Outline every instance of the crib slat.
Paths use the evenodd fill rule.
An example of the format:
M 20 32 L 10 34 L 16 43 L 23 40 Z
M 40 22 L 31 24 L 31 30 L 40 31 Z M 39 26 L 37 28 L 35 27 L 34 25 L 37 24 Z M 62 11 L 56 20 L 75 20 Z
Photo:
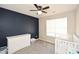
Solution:
M 65 54 L 69 51 L 75 51 L 76 53 L 77 47 L 78 45 L 79 47 L 79 44 L 75 43 L 77 42 L 72 42 L 64 40 L 59 39 L 55 39 L 55 53 L 58 54 Z

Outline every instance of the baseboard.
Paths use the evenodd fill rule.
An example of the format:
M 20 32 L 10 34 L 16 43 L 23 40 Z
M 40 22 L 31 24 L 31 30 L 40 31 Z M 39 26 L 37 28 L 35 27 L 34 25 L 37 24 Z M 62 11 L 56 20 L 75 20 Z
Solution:
M 44 40 L 43 40 L 39 38 L 39 40 L 41 40 L 48 43 L 55 45 L 54 43 Z

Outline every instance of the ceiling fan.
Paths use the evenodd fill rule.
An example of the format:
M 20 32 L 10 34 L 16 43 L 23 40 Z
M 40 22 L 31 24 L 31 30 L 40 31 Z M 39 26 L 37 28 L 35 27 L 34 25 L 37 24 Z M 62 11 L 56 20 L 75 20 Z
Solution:
M 39 6 L 36 4 L 33 5 L 38 9 L 36 10 L 29 10 L 32 11 L 37 11 L 38 14 L 47 13 L 47 12 L 43 10 L 49 9 L 49 6 L 47 6 L 43 8 L 42 6 Z

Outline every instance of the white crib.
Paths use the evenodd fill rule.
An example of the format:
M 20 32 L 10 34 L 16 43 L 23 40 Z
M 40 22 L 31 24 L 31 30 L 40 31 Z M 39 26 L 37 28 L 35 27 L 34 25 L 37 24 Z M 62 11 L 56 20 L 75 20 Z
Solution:
M 8 37 L 7 36 L 8 44 L 8 54 L 11 54 L 25 47 L 30 46 L 30 41 L 31 35 L 29 34 L 21 34 L 23 35 L 19 35 Z
M 78 42 L 79 38 L 76 37 L 76 36 L 72 36 L 74 37 L 73 40 L 74 41 L 70 41 L 59 39 L 55 39 L 55 54 L 77 54 L 75 53 L 79 52 L 79 42 L 78 44 L 79 40 Z

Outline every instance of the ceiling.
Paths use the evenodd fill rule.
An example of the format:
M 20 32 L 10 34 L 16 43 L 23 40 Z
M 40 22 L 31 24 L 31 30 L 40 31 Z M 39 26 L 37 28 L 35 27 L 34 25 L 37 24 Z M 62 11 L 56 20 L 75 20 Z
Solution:
M 15 11 L 25 14 L 36 17 L 38 18 L 39 16 L 43 17 L 44 16 L 48 16 L 52 15 L 66 12 L 71 11 L 77 8 L 78 5 L 76 4 L 37 4 L 42 6 L 44 7 L 47 6 L 51 7 L 48 9 L 44 11 L 47 11 L 47 14 L 45 14 L 37 15 L 37 12 L 35 11 L 28 11 L 30 10 L 34 10 L 32 9 L 36 10 L 35 6 L 32 4 L 0 4 L 0 8 L 1 7 Z

